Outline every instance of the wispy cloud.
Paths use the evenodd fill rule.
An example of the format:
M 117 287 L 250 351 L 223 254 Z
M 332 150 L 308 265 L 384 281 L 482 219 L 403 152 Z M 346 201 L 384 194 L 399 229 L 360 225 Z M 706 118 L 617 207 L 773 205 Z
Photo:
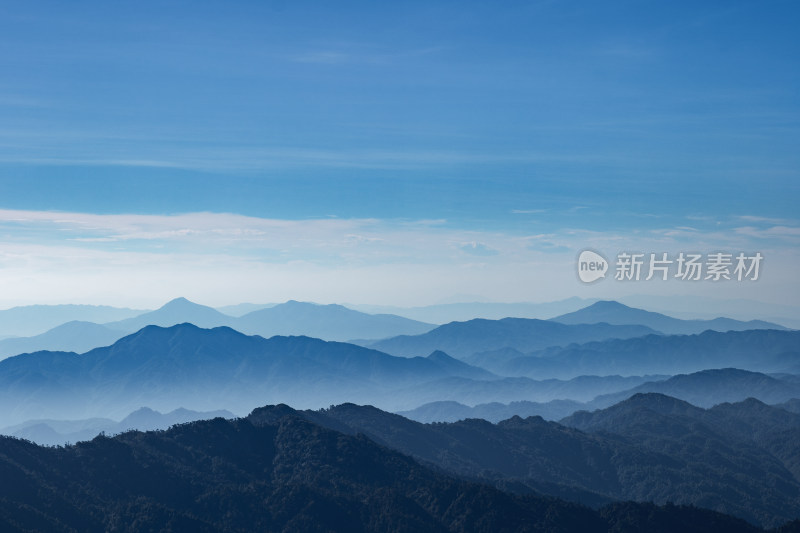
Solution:
M 800 227 L 778 226 L 773 226 L 766 228 L 758 228 L 751 226 L 737 227 L 733 230 L 738 234 L 761 239 L 789 239 L 795 241 L 800 240 Z
M 397 49 L 389 49 L 361 43 L 327 43 L 308 48 L 302 51 L 293 52 L 280 55 L 279 58 L 293 62 L 310 64 L 333 65 L 361 64 L 372 65 L 389 65 L 408 59 L 417 59 L 424 56 L 433 55 L 447 49 L 442 46 L 433 46 L 421 48 Z
M 514 209 L 510 212 L 513 214 L 542 214 L 548 212 L 548 210 L 546 209 Z
M 144 140 L 139 142 L 98 135 L 81 137 L 87 142 L 74 146 L 75 135 L 66 131 L 63 138 L 51 132 L 38 140 L 35 136 L 25 138 L 13 137 L 12 133 L 0 134 L 0 163 L 63 166 L 104 166 L 170 168 L 216 172 L 227 171 L 255 171 L 267 169 L 304 168 L 331 168 L 429 170 L 457 165 L 530 164 L 540 162 L 574 162 L 578 160 L 590 162 L 604 156 L 525 152 L 511 152 L 503 153 L 466 150 L 411 149 L 406 150 L 384 149 L 342 149 L 269 145 L 259 146 L 239 144 L 232 146 L 187 146 L 179 141 L 160 143 Z M 42 144 L 47 147 L 47 154 L 41 152 Z
M 706 231 L 692 227 L 678 226 L 635 233 L 607 232 L 575 227 L 546 233 L 530 234 L 462 229 L 441 220 L 415 220 L 323 218 L 294 220 L 261 218 L 227 213 L 192 213 L 172 215 L 103 214 L 14 210 L 0 210 L 0 306 L 5 302 L 105 301 L 114 294 L 120 304 L 145 306 L 162 302 L 166 295 L 194 297 L 206 302 L 228 303 L 256 299 L 266 301 L 294 298 L 317 300 L 421 304 L 462 292 L 465 285 L 493 300 L 558 299 L 577 291 L 573 268 L 577 251 L 590 247 L 612 256 L 620 251 L 661 252 L 694 251 L 762 251 L 769 261 L 772 278 L 766 277 L 761 289 L 785 279 L 780 273 L 793 272 L 800 228 L 785 226 Z M 779 244 L 768 250 L 761 246 L 766 235 Z
M 472 255 L 485 257 L 490 256 L 498 255 L 499 252 L 483 243 L 473 241 L 471 242 L 462 244 L 459 248 L 466 253 Z
M 796 219 L 779 218 L 759 216 L 749 215 L 741 215 L 736 218 L 743 221 L 753 223 L 758 223 L 774 225 L 781 225 L 788 226 L 800 224 L 800 221 Z

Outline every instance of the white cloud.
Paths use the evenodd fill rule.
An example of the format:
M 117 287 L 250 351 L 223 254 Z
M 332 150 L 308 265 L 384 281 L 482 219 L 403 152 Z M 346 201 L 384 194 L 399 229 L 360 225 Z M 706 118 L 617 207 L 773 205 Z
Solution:
M 765 274 L 757 289 L 779 300 L 789 298 L 798 287 L 793 275 L 798 253 L 795 245 L 761 247 L 765 231 L 778 241 L 800 237 L 800 228 L 773 226 L 764 230 L 707 231 L 681 226 L 637 233 L 606 232 L 576 228 L 536 234 L 517 234 L 507 231 L 464 230 L 442 220 L 320 219 L 292 220 L 259 218 L 227 213 L 192 213 L 173 215 L 96 214 L 13 210 L 0 210 L 0 307 L 30 303 L 101 303 L 142 307 L 157 306 L 170 297 L 184 296 L 212 305 L 252 301 L 279 301 L 292 298 L 319 301 L 419 305 L 435 302 L 466 291 L 499 301 L 542 301 L 574 296 L 591 297 L 616 290 L 635 291 L 636 287 L 605 284 L 605 288 L 587 288 L 577 283 L 573 268 L 577 251 L 590 247 L 612 257 L 620 251 L 661 252 L 730 250 L 734 252 L 758 250 L 765 254 Z M 729 285 L 723 288 L 701 286 L 702 291 L 744 291 L 744 286 Z M 667 293 L 683 287 L 650 285 Z
M 514 209 L 510 212 L 513 214 L 542 214 L 548 212 L 548 210 L 546 209 Z
M 800 239 L 800 227 L 778 226 L 773 226 L 766 228 L 758 228 L 751 226 L 738 227 L 733 230 L 738 234 L 760 240 L 766 240 L 775 239 L 796 242 Z
M 459 248 L 466 253 L 472 255 L 485 257 L 490 256 L 498 255 L 498 251 L 490 247 L 483 243 L 473 241 L 466 243 L 462 243 Z
M 793 225 L 797 225 L 800 221 L 791 219 L 768 217 L 748 215 L 741 215 L 736 218 L 743 221 L 753 223 L 759 223 L 773 225 L 787 225 L 789 226 Z

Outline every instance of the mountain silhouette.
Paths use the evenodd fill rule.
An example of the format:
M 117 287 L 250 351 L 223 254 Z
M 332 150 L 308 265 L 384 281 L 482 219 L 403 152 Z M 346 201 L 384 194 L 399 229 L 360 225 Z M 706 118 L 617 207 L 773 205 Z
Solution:
M 469 359 L 500 375 L 568 378 L 580 375 L 626 374 L 630 375 L 691 373 L 702 370 L 732 367 L 761 372 L 783 372 L 795 365 L 800 357 L 800 331 L 755 330 L 719 332 L 709 330 L 697 335 L 650 335 L 634 338 L 597 341 L 563 347 L 554 347 L 529 353 L 521 357 L 508 357 L 501 352 L 494 363 L 490 354 L 481 354 Z M 569 326 L 578 329 L 584 326 Z
M 108 327 L 90 322 L 78 321 L 71 321 L 56 327 L 36 336 L 11 338 L 0 340 L 0 359 L 13 355 L 46 350 L 84 352 L 96 347 L 109 345 L 124 336 L 127 332 L 112 329 Z
M 421 465 L 412 458 L 382 446 L 365 437 L 345 434 L 288 414 L 271 421 L 257 416 L 234 420 L 217 419 L 180 425 L 164 432 L 129 432 L 112 438 L 102 437 L 67 448 L 43 448 L 17 439 L 0 438 L 0 468 L 4 482 L 0 487 L 0 528 L 4 531 L 104 531 L 115 530 L 224 532 L 265 531 L 303 532 L 310 531 L 350 532 L 393 531 L 438 532 L 595 532 L 616 530 L 620 524 L 635 523 L 640 530 L 658 530 L 753 532 L 757 529 L 736 518 L 693 507 L 628 503 L 611 505 L 597 511 L 558 499 L 508 493 L 482 484 L 460 480 Z
M 328 340 L 345 341 L 356 339 L 379 339 L 404 334 L 417 334 L 429 331 L 433 325 L 390 314 L 367 314 L 336 304 L 324 305 L 302 302 L 290 301 L 285 303 L 247 313 L 229 324 L 246 334 L 257 334 L 267 338 L 276 335 L 304 335 Z
M 562 399 L 543 402 L 534 402 L 525 400 L 506 403 L 497 402 L 483 403 L 474 406 L 470 406 L 454 401 L 439 401 L 426 403 L 412 410 L 398 412 L 398 414 L 413 420 L 425 423 L 440 422 L 455 422 L 471 418 L 479 418 L 495 423 L 517 416 L 524 418 L 532 416 L 539 416 L 546 420 L 559 420 L 577 411 L 585 408 L 587 404 L 568 399 Z
M 326 340 L 345 341 L 353 339 L 379 339 L 398 335 L 423 333 L 432 329 L 433 325 L 389 314 L 371 315 L 333 304 L 325 305 L 293 301 L 257 309 L 237 317 L 224 314 L 213 308 L 194 303 L 184 298 L 176 298 L 158 309 L 126 320 L 105 324 L 109 328 L 130 332 L 134 332 L 149 325 L 168 327 L 183 323 L 189 323 L 205 328 L 227 326 L 247 334 L 268 338 L 276 335 L 291 336 L 308 336 Z
M 149 325 L 168 327 L 183 323 L 190 323 L 203 328 L 210 328 L 229 325 L 233 322 L 233 318 L 220 312 L 213 308 L 192 302 L 180 296 L 170 301 L 157 310 L 149 312 L 124 320 L 104 324 L 109 328 L 132 332 L 137 331 Z
M 508 317 L 542 319 L 577 310 L 596 300 L 571 297 L 562 300 L 542 303 L 521 302 L 515 303 L 461 301 L 416 307 L 402 307 L 379 305 L 363 305 L 351 306 L 355 309 L 371 313 L 390 313 L 429 323 L 441 325 L 456 321 L 462 322 L 477 318 L 496 320 Z
M 143 431 L 147 430 L 166 429 L 172 425 L 216 417 L 233 418 L 233 414 L 227 411 L 199 412 L 180 408 L 165 414 L 143 407 L 131 413 L 119 422 L 105 418 L 95 418 L 80 420 L 61 420 L 43 419 L 27 421 L 13 426 L 0 429 L 0 434 L 23 438 L 44 445 L 63 445 L 69 442 L 73 443 L 90 440 L 102 433 L 111 435 L 135 429 Z
M 553 400 L 568 399 L 580 402 L 589 402 L 598 397 L 631 390 L 638 385 L 666 378 L 658 375 L 624 377 L 617 376 L 581 376 L 567 380 L 550 379 L 538 380 L 521 377 L 482 379 L 475 379 L 459 376 L 450 376 L 437 379 L 433 381 L 399 387 L 391 391 L 392 405 L 398 405 L 389 409 L 395 411 L 412 409 L 428 403 L 446 401 L 454 401 L 470 405 L 493 403 L 539 402 L 549 402 Z
M 363 434 L 379 443 L 454 474 L 522 492 L 529 490 L 597 506 L 614 499 L 695 504 L 714 509 L 721 509 L 760 524 L 773 526 L 798 517 L 797 498 L 800 493 L 800 481 L 787 466 L 798 453 L 788 454 L 788 462 L 754 440 L 741 438 L 700 419 L 707 411 L 677 400 L 658 395 L 639 395 L 608 410 L 619 412 L 620 423 L 635 429 L 608 436 L 615 426 L 603 427 L 605 433 L 579 431 L 567 425 L 545 421 L 539 417 L 516 417 L 494 424 L 476 418 L 452 423 L 423 424 L 368 406 L 344 404 L 326 410 L 294 412 L 311 422 L 352 434 Z M 272 423 L 287 415 L 287 406 L 258 408 L 249 417 L 256 423 Z M 750 419 L 749 405 L 733 405 L 729 419 Z M 787 421 L 782 429 L 800 428 L 800 421 Z M 778 438 L 774 441 L 790 447 L 792 441 Z
M 142 314 L 142 310 L 106 306 L 67 304 L 60 305 L 34 305 L 14 307 L 10 309 L 0 310 L 0 337 L 25 337 L 38 335 L 68 322 L 77 321 L 99 323 L 104 323 L 126 319 Z
M 448 377 L 492 376 L 486 371 L 439 356 L 431 358 L 400 358 L 351 344 L 324 341 L 307 337 L 272 337 L 248 336 L 226 327 L 203 329 L 188 323 L 167 328 L 148 326 L 106 347 L 98 348 L 81 355 L 62 352 L 40 352 L 12 357 L 0 362 L 0 404 L 4 407 L 2 417 L 6 425 L 33 418 L 81 418 L 100 416 L 115 418 L 146 404 L 163 411 L 183 407 L 207 411 L 221 408 L 242 411 L 265 399 L 292 397 L 306 405 L 329 405 L 345 399 L 387 397 L 387 391 Z
M 696 334 L 708 330 L 713 330 L 723 332 L 732 330 L 739 331 L 755 329 L 769 329 L 786 330 L 784 326 L 759 320 L 741 321 L 722 317 L 709 320 L 687 320 L 674 318 L 663 314 L 630 307 L 615 301 L 598 301 L 582 309 L 552 318 L 553 321 L 565 324 L 586 324 L 605 323 L 619 325 L 643 325 L 665 334 Z
M 506 318 L 499 320 L 476 319 L 465 322 L 454 322 L 440 326 L 424 334 L 412 336 L 400 336 L 373 343 L 370 347 L 395 355 L 407 357 L 425 355 L 437 350 L 441 350 L 454 357 L 462 359 L 475 353 L 504 348 L 512 348 L 521 352 L 528 352 L 552 346 L 559 346 L 602 339 L 637 337 L 654 333 L 652 329 L 642 326 L 615 326 L 603 324 L 572 326 L 550 321 L 533 319 Z
M 800 383 L 771 376 L 761 373 L 732 368 L 705 370 L 689 374 L 680 374 L 665 380 L 644 383 L 629 390 L 599 396 L 592 403 L 596 405 L 604 406 L 616 403 L 638 393 L 658 393 L 681 399 L 694 405 L 708 407 L 727 402 L 739 402 L 751 397 L 770 404 L 777 404 L 800 396 Z

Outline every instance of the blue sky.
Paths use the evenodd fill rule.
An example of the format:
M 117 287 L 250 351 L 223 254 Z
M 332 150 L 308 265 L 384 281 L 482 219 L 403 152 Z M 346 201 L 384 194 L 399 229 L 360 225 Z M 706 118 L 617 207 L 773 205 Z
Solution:
M 650 251 L 766 250 L 772 273 L 753 286 L 701 286 L 712 297 L 745 297 L 788 304 L 800 299 L 800 289 L 791 274 L 800 241 L 799 54 L 800 7 L 794 2 L 612 2 L 544 1 L 493 4 L 465 2 L 8 2 L 0 6 L 0 208 L 2 306 L 47 301 L 152 305 L 179 294 L 218 304 L 249 300 L 275 301 L 289 297 L 321 301 L 420 304 L 470 293 L 487 299 L 540 301 L 576 295 L 612 297 L 621 292 L 697 292 L 697 287 L 582 285 L 566 274 L 580 248 L 592 247 L 612 255 L 623 248 Z M 273 236 L 279 226 L 296 233 Z

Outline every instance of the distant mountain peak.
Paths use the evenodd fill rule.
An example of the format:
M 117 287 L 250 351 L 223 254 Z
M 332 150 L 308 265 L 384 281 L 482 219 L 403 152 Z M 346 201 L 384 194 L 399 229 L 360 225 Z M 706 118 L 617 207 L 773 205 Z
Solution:
M 163 305 L 161 309 L 176 307 L 181 307 L 189 305 L 199 305 L 189 300 L 184 297 L 177 297 Z
M 301 301 L 291 299 L 282 304 L 278 304 L 276 307 L 323 307 L 323 305 L 318 303 Z
M 656 407 L 663 408 L 667 406 L 673 407 L 678 406 L 688 408 L 696 408 L 692 404 L 674 397 L 665 394 L 654 392 L 640 392 L 623 401 L 619 405 L 635 406 L 642 407 Z
M 601 300 L 579 310 L 552 318 L 552 321 L 571 325 L 605 323 L 618 325 L 635 324 L 646 326 L 652 329 L 668 335 L 676 335 L 699 334 L 706 330 L 723 331 L 735 330 L 740 331 L 756 329 L 787 329 L 779 325 L 763 321 L 750 321 L 746 322 L 722 317 L 711 320 L 704 320 L 694 319 L 690 320 L 680 319 L 660 313 L 629 306 L 613 300 Z
M 161 415 L 161 413 L 155 410 L 145 406 L 143 406 L 130 413 L 128 417 L 140 416 L 145 415 Z
M 190 322 L 183 322 L 168 326 L 163 326 L 151 324 L 143 327 L 135 333 L 140 334 L 150 334 L 155 332 L 168 331 L 173 331 L 175 332 L 183 330 L 190 330 L 213 329 L 211 328 L 202 328 Z
M 344 309 L 348 311 L 354 311 L 346 307 L 336 304 L 323 304 L 312 302 L 300 301 L 291 299 L 285 302 L 286 303 L 276 305 L 274 308 L 288 307 L 301 308 L 315 308 L 338 309 Z
M 635 309 L 631 307 L 614 300 L 600 300 L 586 307 L 585 309 Z
M 437 361 L 457 361 L 442 350 L 436 350 L 426 357 L 429 359 Z

